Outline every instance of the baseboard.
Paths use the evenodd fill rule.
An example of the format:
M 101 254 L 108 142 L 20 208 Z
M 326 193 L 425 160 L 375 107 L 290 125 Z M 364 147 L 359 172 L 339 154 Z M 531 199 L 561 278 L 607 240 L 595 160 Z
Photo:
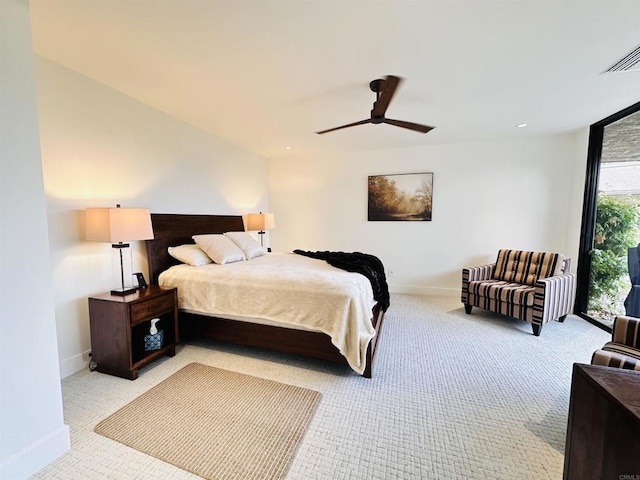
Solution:
M 90 351 L 88 349 L 87 351 L 60 361 L 60 372 L 61 380 L 88 367 L 90 358 L 89 355 Z
M 389 289 L 390 293 L 419 295 L 449 297 L 459 297 L 461 293 L 460 289 L 452 288 L 428 287 L 417 286 L 413 285 L 395 284 L 389 283 Z
M 64 425 L 33 443 L 26 448 L 3 461 L 0 465 L 0 478 L 8 480 L 20 480 L 28 478 L 46 466 L 71 448 L 69 426 Z

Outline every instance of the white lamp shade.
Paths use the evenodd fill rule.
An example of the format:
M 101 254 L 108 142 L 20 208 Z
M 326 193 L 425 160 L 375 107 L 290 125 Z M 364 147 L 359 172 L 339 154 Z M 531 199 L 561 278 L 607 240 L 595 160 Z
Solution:
M 86 208 L 86 240 L 91 241 L 106 242 L 114 244 L 120 242 L 125 242 L 139 240 L 154 239 L 149 209 L 139 208 Z
M 247 214 L 247 231 L 264 231 L 276 229 L 275 228 L 274 214 L 270 213 L 261 213 L 257 214 Z

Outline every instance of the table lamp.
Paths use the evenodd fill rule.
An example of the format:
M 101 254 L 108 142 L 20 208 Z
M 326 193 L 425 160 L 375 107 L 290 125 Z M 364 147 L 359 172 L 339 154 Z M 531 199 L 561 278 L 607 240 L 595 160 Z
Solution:
M 129 241 L 145 240 L 154 238 L 149 209 L 139 208 L 122 208 L 119 203 L 115 208 L 86 208 L 86 237 L 87 241 L 107 242 L 112 244 L 112 248 L 117 249 L 119 253 L 121 287 L 110 291 L 112 295 L 127 295 L 136 291 L 136 287 L 125 287 L 123 256 L 123 249 L 130 247 Z
M 247 214 L 247 231 L 257 231 L 260 236 L 261 246 L 263 246 L 263 236 L 266 230 L 271 230 L 275 229 L 274 214 L 270 213 L 263 213 L 261 212 L 257 214 Z

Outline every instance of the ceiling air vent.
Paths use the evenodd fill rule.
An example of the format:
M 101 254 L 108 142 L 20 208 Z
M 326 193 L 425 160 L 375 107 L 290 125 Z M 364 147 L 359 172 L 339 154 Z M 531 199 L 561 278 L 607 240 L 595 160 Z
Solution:
M 640 70 L 640 45 L 634 49 L 603 72 L 601 73 L 616 72 L 628 71 L 635 70 Z

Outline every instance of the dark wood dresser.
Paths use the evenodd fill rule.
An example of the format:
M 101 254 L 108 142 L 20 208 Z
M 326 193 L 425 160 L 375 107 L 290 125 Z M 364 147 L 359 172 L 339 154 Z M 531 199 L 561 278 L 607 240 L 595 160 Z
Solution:
M 601 366 L 574 364 L 573 370 L 564 466 L 564 480 L 640 479 L 640 372 Z

